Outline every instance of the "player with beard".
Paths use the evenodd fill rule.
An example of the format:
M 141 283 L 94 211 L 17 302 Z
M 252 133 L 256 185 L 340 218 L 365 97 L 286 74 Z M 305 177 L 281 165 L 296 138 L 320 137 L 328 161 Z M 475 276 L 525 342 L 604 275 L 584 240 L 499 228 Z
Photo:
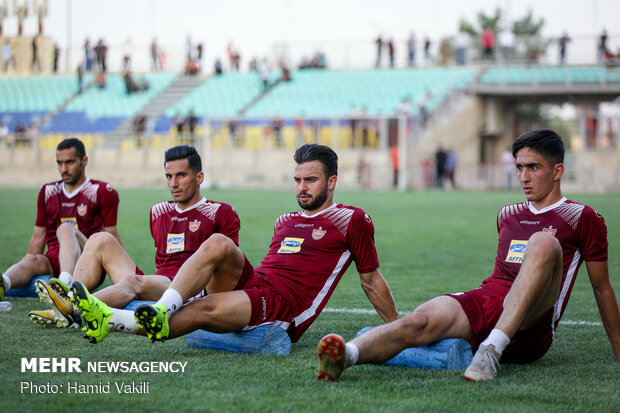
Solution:
M 88 238 L 95 233 L 105 231 L 120 244 L 120 238 L 116 227 L 119 198 L 117 192 L 108 183 L 88 178 L 85 173 L 88 160 L 83 143 L 75 138 L 69 138 L 60 142 L 56 149 L 56 161 L 62 180 L 45 184 L 40 189 L 37 202 L 37 212 L 33 235 L 30 240 L 27 253 L 19 262 L 9 267 L 0 279 L 0 301 L 7 289 L 25 286 L 36 276 L 49 274 L 55 276 L 50 281 L 57 286 L 70 283 L 76 263 Z
M 107 273 L 113 285 L 96 292 L 96 296 L 109 305 L 122 308 L 133 300 L 158 300 L 170 284 L 181 266 L 213 233 L 220 233 L 238 246 L 240 223 L 234 208 L 225 203 L 208 200 L 201 195 L 200 186 L 204 179 L 200 155 L 193 146 L 181 145 L 166 150 L 164 158 L 165 177 L 174 201 L 166 201 L 155 204 L 150 211 L 150 228 L 155 247 L 155 262 L 156 270 L 154 275 L 144 275 L 117 240 L 105 233 L 95 234 L 89 239 L 75 268 L 74 280 L 92 290 L 103 282 Z M 44 324 L 53 322 L 63 327 L 72 323 L 76 316 L 70 298 L 45 287 L 45 281 L 40 281 L 39 295 L 43 298 L 50 296 L 55 319 L 51 320 L 39 311 L 31 312 L 30 317 L 34 322 Z M 128 321 L 122 324 L 126 329 L 135 324 L 132 311 Z
M 319 358 L 318 378 L 328 381 L 336 380 L 346 368 L 357 364 L 386 362 L 408 347 L 426 346 L 446 338 L 457 338 L 468 340 L 475 354 L 471 363 L 464 373 L 465 378 L 472 381 L 490 381 L 498 376 L 500 362 L 529 363 L 542 358 L 550 348 L 561 317 L 566 308 L 580 266 L 584 260 L 602 321 L 609 339 L 615 360 L 620 361 L 620 312 L 608 271 L 608 248 L 607 231 L 603 217 L 590 207 L 567 199 L 562 195 L 560 181 L 564 171 L 564 147 L 561 137 L 555 131 L 544 129 L 525 133 L 513 142 L 512 151 L 517 173 L 526 201 L 504 206 L 497 215 L 498 245 L 493 273 L 473 290 L 439 296 L 420 305 L 410 314 L 394 322 L 373 328 L 346 343 L 338 334 L 329 334 L 320 341 L 317 351 Z
M 362 209 L 335 203 L 333 198 L 337 180 L 338 159 L 336 153 L 327 146 L 313 144 L 301 146 L 295 153 L 294 158 L 296 164 L 294 178 L 297 199 L 302 211 L 285 214 L 276 219 L 271 246 L 261 265 L 254 269 L 243 253 L 230 239 L 218 234 L 213 234 L 181 268 L 172 283 L 156 304 L 142 305 L 135 310 L 135 316 L 140 328 L 139 333 L 144 334 L 154 341 L 174 338 L 199 329 L 215 332 L 229 332 L 246 330 L 267 324 L 276 325 L 287 331 L 292 341 L 296 342 L 321 312 L 351 262 L 355 261 L 363 290 L 383 320 L 389 322 L 397 319 L 396 307 L 388 286 L 380 272 L 374 240 L 374 227 L 371 219 Z M 111 309 L 89 293 L 81 283 L 74 282 L 72 290 L 74 303 L 79 308 L 86 322 L 88 337 L 96 343 L 105 338 L 114 327 L 122 310 Z M 204 291 L 207 295 L 187 303 L 188 299 Z

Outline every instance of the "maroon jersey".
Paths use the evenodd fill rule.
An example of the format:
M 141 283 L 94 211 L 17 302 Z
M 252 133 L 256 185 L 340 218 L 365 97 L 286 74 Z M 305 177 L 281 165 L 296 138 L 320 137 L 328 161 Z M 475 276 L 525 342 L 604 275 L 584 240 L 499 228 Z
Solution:
M 263 277 L 278 293 L 287 298 L 293 312 L 294 319 L 292 325 L 295 331 L 290 332 L 293 342 L 298 339 L 319 314 L 327 302 L 352 260 L 356 262 L 357 271 L 362 273 L 375 271 L 379 266 L 374 240 L 374 228 L 371 218 L 361 209 L 340 204 L 334 205 L 312 216 L 308 216 L 303 212 L 288 213 L 279 217 L 275 223 L 274 234 L 269 251 L 256 271 L 258 275 Z
M 526 246 L 530 236 L 539 231 L 547 232 L 557 238 L 563 250 L 563 276 L 560 294 L 554 308 L 553 324 L 556 326 L 565 309 L 573 287 L 578 270 L 583 261 L 607 261 L 608 255 L 607 229 L 603 218 L 591 207 L 562 198 L 559 202 L 538 211 L 528 201 L 506 206 L 499 211 L 497 221 L 499 237 L 497 254 L 493 274 L 485 282 L 492 282 L 496 279 L 514 281 L 520 268 Z
M 48 252 L 58 250 L 58 241 L 56 235 L 57 228 L 64 222 L 70 222 L 88 238 L 94 233 L 102 231 L 104 227 L 116 226 L 119 200 L 118 194 L 108 183 L 87 178 L 84 183 L 70 194 L 66 191 L 63 181 L 58 181 L 46 184 L 41 187 L 38 197 L 37 208 L 36 226 L 45 227 Z
M 200 246 L 206 240 L 214 233 L 220 233 L 228 237 L 238 246 L 240 222 L 234 209 L 229 204 L 210 201 L 203 198 L 199 202 L 184 211 L 180 210 L 174 201 L 161 202 L 153 206 L 150 213 L 150 227 L 156 250 L 155 258 L 156 274 L 163 275 L 173 279 L 180 267 Z

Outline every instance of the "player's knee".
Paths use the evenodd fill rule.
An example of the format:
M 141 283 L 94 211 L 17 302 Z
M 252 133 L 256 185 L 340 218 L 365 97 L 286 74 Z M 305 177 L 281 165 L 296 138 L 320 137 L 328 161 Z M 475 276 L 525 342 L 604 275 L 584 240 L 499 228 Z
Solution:
M 426 329 L 429 323 L 429 316 L 424 312 L 415 311 L 396 321 L 398 324 L 398 329 L 400 333 L 401 341 L 406 344 L 410 342 L 415 342 L 416 338 Z
M 31 254 L 29 253 L 24 256 L 20 262 L 21 265 L 25 268 L 27 272 L 31 273 L 32 275 L 37 274 L 42 274 L 50 270 L 50 264 L 49 260 L 45 255 L 41 254 Z
M 93 248 L 98 250 L 113 242 L 117 242 L 113 235 L 107 232 L 97 232 L 89 237 L 85 245 L 84 249 L 89 248 Z
M 206 325 L 210 324 L 214 317 L 216 312 L 216 306 L 213 300 L 208 296 L 201 298 L 193 301 L 186 306 L 190 309 L 196 317 L 201 323 Z
M 205 256 L 218 257 L 222 258 L 225 257 L 233 251 L 236 246 L 234 244 L 229 238 L 224 235 L 217 233 L 213 233 L 207 240 L 203 242 L 199 248 L 201 255 Z
M 549 233 L 543 232 L 535 232 L 529 239 L 527 247 L 525 251 L 525 256 L 537 254 L 535 255 L 552 258 L 562 254 L 562 249 L 560 243 L 554 236 Z
M 64 222 L 58 227 L 56 231 L 56 235 L 59 240 L 64 239 L 77 236 L 76 235 L 76 231 L 75 227 L 72 223 L 68 222 Z

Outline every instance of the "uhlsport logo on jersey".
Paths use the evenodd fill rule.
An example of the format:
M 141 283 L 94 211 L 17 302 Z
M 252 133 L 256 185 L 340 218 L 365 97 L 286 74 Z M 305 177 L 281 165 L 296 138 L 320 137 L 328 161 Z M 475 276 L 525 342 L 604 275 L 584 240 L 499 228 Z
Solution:
M 201 224 L 201 221 L 196 220 L 189 222 L 189 228 L 191 232 L 196 232 L 199 228 Z
M 278 253 L 283 254 L 292 254 L 297 253 L 301 250 L 301 246 L 305 238 L 286 237 L 281 243 Z
M 524 252 L 526 248 L 528 241 L 526 240 L 512 240 L 508 250 L 508 253 L 505 261 L 513 263 L 522 263 L 523 261 Z
M 326 233 L 326 230 L 323 230 L 322 227 L 317 228 L 319 229 L 313 229 L 312 234 L 312 238 L 317 241 L 323 238 Z
M 77 209 L 78 214 L 83 217 L 84 216 L 86 215 L 87 211 L 87 205 L 83 204 L 80 204 Z
M 61 224 L 67 222 L 71 223 L 76 229 L 78 228 L 77 219 L 74 217 L 61 217 Z
M 183 233 L 175 234 L 170 232 L 167 237 L 167 249 L 166 251 L 168 254 L 182 251 L 184 250 L 184 246 L 185 234 Z

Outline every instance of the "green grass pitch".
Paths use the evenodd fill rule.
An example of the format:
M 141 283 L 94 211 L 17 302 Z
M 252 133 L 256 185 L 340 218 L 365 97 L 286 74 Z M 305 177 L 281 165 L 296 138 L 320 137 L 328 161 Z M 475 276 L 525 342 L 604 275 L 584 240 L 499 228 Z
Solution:
M 459 372 L 373 366 L 358 366 L 348 370 L 336 384 L 315 381 L 316 346 L 320 338 L 328 332 L 338 332 L 349 340 L 363 326 L 380 324 L 380 317 L 368 312 L 324 312 L 286 357 L 245 355 L 189 349 L 182 338 L 154 345 L 142 337 L 114 334 L 100 344 L 92 345 L 77 330 L 44 328 L 29 323 L 27 311 L 46 307 L 35 299 L 12 299 L 13 311 L 0 313 L 0 412 L 137 411 L 387 411 L 523 411 L 577 411 L 610 412 L 620 410 L 620 364 L 614 360 L 583 265 L 551 351 L 541 361 L 528 365 L 502 365 L 499 379 L 490 383 L 468 383 Z M 416 305 L 439 294 L 473 288 L 491 272 L 496 246 L 495 215 L 501 206 L 524 199 L 519 192 L 462 193 L 418 192 L 397 193 L 336 191 L 336 201 L 364 208 L 374 219 L 381 270 L 390 285 L 400 312 L 412 311 Z M 208 198 L 232 203 L 241 219 L 240 245 L 255 266 L 267 251 L 275 217 L 282 213 L 298 209 L 292 191 L 207 190 Z M 153 272 L 153 246 L 148 227 L 148 210 L 153 203 L 171 198 L 164 187 L 159 190 L 120 190 L 119 230 L 126 249 L 145 273 Z M 0 189 L 0 268 L 5 269 L 24 255 L 34 222 L 37 189 Z M 21 373 L 21 357 L 79 357 L 84 365 L 89 361 L 187 361 L 185 373 Z M 581 195 L 567 194 L 569 198 L 589 204 L 605 216 L 609 231 L 610 271 L 615 291 L 620 294 L 620 194 Z M 20 391 L 22 382 L 67 386 L 67 381 L 87 385 L 148 381 L 149 394 L 33 394 Z M 326 309 L 373 309 L 363 293 L 353 265 L 334 293 Z

